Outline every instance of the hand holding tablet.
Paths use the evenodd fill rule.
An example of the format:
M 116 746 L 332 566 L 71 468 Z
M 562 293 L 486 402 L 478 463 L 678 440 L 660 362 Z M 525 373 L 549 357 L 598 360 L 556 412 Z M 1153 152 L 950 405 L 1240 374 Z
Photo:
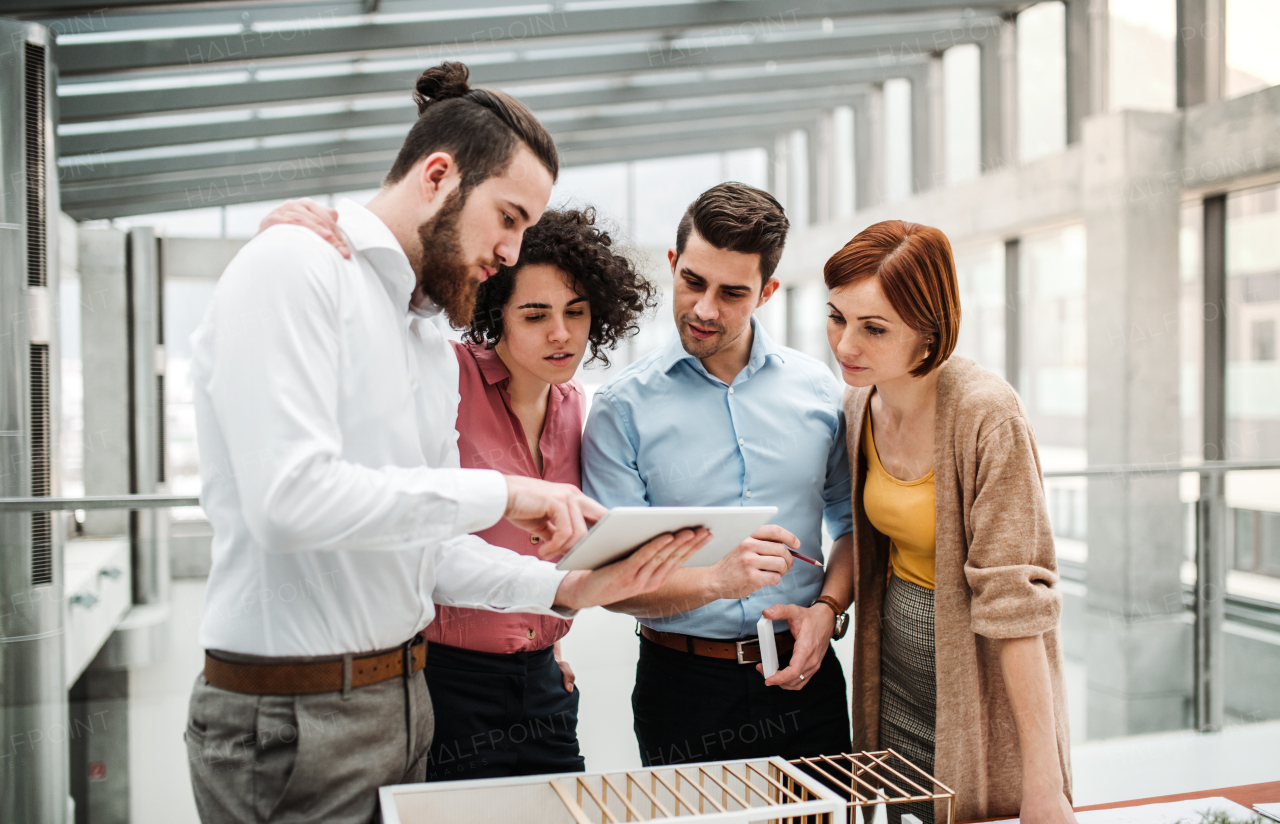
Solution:
M 625 557 L 657 536 L 689 528 L 702 527 L 711 532 L 711 540 L 685 562 L 684 566 L 699 567 L 712 566 L 751 535 L 754 530 L 776 515 L 777 507 L 618 507 L 609 511 L 556 565 L 560 570 L 595 570 Z

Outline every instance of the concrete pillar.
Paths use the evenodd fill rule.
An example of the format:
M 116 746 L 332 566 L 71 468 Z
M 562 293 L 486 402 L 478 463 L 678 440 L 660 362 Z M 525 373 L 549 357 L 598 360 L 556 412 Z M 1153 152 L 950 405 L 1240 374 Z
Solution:
M 1166 171 L 1180 167 L 1180 115 L 1121 111 L 1085 122 L 1084 185 L 1087 241 L 1088 399 L 1086 438 L 1090 466 L 1170 462 L 1180 457 L 1178 254 L 1181 206 L 1178 182 L 1167 179 Z M 1176 476 L 1090 478 L 1088 497 L 1088 592 L 1086 602 L 1089 737 L 1112 737 L 1187 727 L 1192 689 L 1192 623 L 1182 605 L 1183 515 Z
M 778 133 L 775 137 L 772 144 L 770 161 L 772 193 L 787 213 L 790 220 L 790 202 L 794 185 L 791 173 L 791 149 L 789 133 Z
M 835 170 L 835 129 L 832 111 L 821 112 L 808 132 L 807 143 L 807 162 L 810 223 L 823 224 L 834 217 L 836 189 Z
M 940 56 L 932 58 L 919 69 L 910 74 L 911 93 L 912 191 L 917 194 L 935 188 L 940 182 L 937 176 L 939 158 L 937 148 L 941 141 L 938 136 L 943 127 L 940 117 L 940 105 L 935 105 L 935 95 L 940 99 L 943 92 L 943 76 L 941 60 Z
M 1178 32 L 1176 38 L 1176 61 L 1177 105 L 1181 108 L 1224 99 L 1226 91 L 1226 78 L 1227 70 L 1225 44 L 1226 0 L 1177 0 Z
M 800 229 L 810 225 L 809 162 L 807 145 L 809 134 L 804 130 L 792 130 L 777 134 L 774 143 L 774 195 L 783 206 L 793 229 Z
M 840 106 L 832 111 L 832 175 L 833 197 L 832 202 L 833 218 L 838 219 L 851 217 L 856 210 L 856 180 L 854 160 L 854 114 L 851 106 Z
M 1077 143 L 1082 139 L 1084 118 L 1108 110 L 1109 84 L 1109 0 L 1066 0 L 1065 6 L 1067 143 Z
M 1015 21 L 1010 17 L 1001 20 L 988 35 L 979 42 L 980 56 L 980 96 L 981 164 L 984 172 L 1018 163 L 1017 49 Z
M 80 262 L 82 355 L 84 391 L 84 477 L 85 495 L 122 495 L 131 493 L 131 465 L 129 384 L 128 283 L 126 275 L 126 234 L 116 229 L 83 229 L 79 231 L 78 257 Z M 84 531 L 89 536 L 121 536 L 130 534 L 128 510 L 92 510 L 85 513 Z
M 942 53 L 935 53 L 930 57 L 927 85 L 929 97 L 930 125 L 929 141 L 931 178 L 927 187 L 931 189 L 945 186 L 947 181 L 946 146 L 946 88 L 944 63 Z
M 855 201 L 857 210 L 870 208 L 884 202 L 885 192 L 883 86 L 875 83 L 865 94 L 853 98 L 854 128 Z

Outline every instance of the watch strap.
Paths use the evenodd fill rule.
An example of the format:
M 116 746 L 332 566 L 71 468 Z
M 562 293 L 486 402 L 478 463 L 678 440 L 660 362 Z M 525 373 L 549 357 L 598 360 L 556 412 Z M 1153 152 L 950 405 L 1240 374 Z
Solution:
M 832 609 L 837 618 L 846 612 L 841 608 L 837 601 L 832 597 L 828 595 L 821 595 L 810 605 L 813 606 L 822 603 Z

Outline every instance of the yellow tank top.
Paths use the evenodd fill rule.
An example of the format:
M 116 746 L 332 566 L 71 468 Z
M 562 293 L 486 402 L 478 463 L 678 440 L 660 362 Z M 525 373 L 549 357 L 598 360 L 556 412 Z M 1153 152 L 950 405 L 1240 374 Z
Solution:
M 867 459 L 868 471 L 863 494 L 865 511 L 869 520 L 878 531 L 890 538 L 890 564 L 894 575 L 931 590 L 935 587 L 936 518 L 934 471 L 916 480 L 902 481 L 889 474 L 881 465 L 874 442 L 871 416 L 869 406 L 863 426 L 863 451 Z

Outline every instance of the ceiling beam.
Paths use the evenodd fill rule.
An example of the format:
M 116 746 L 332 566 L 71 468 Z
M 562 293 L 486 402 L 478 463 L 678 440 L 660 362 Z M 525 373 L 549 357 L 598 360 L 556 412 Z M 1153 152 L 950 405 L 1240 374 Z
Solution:
M 656 42 L 630 53 L 507 60 L 471 65 L 472 85 L 513 86 L 510 90 L 519 97 L 519 85 L 567 79 L 629 78 L 657 83 L 686 74 L 732 68 L 754 68 L 763 78 L 766 65 L 774 63 L 774 76 L 783 76 L 797 64 L 830 59 L 848 61 L 846 69 L 878 69 L 925 60 L 929 53 L 958 44 L 979 42 L 997 30 L 997 17 L 952 17 L 913 21 L 897 31 L 870 33 L 853 26 L 837 25 L 829 35 L 822 33 L 775 42 L 744 43 L 722 38 L 706 40 L 702 46 L 673 49 Z M 60 83 L 60 122 L 71 123 L 214 109 L 236 109 L 409 93 L 422 69 L 378 71 L 375 63 L 354 74 L 281 80 L 263 80 L 177 88 L 74 94 L 76 84 Z M 451 56 L 446 54 L 423 55 L 423 68 Z
M 99 219 L 326 194 L 378 187 L 395 154 L 390 152 L 379 158 L 348 162 L 342 157 L 327 170 L 298 168 L 286 175 L 264 175 L 261 169 L 188 178 L 180 189 L 164 181 L 142 184 L 129 181 L 102 181 L 83 188 L 63 188 L 62 210 L 79 220 Z M 566 142 L 561 148 L 562 166 L 567 167 L 727 151 L 772 145 L 776 130 L 762 131 L 739 130 L 726 134 L 672 134 L 652 141 L 623 143 L 611 140 Z
M 291 191 L 300 186 L 314 192 L 334 191 L 331 180 L 343 178 L 346 189 L 378 185 L 393 161 L 399 147 L 368 141 L 352 141 L 339 145 L 309 147 L 309 151 L 296 151 L 290 156 L 259 157 L 218 167 L 169 170 L 150 168 L 134 176 L 89 179 L 65 174 L 61 184 L 62 209 L 81 219 L 93 209 L 141 203 L 133 214 L 170 209 L 185 209 L 269 199 L 282 190 Z M 729 150 L 771 143 L 776 132 L 808 127 L 817 119 L 816 109 L 777 113 L 767 119 L 754 115 L 653 124 L 645 128 L 590 129 L 559 134 L 557 142 L 565 166 Z
M 83 163 L 60 166 L 59 171 L 64 184 L 81 184 L 153 176 L 173 177 L 209 169 L 236 168 L 268 175 L 273 169 L 324 168 L 338 157 L 374 153 L 389 153 L 393 157 L 403 143 L 403 134 L 359 139 L 317 141 L 313 143 L 251 149 L 207 150 L 181 156 L 102 162 L 89 155 Z M 609 117 L 585 117 L 552 124 L 548 127 L 559 146 L 581 140 L 613 139 L 621 143 L 646 141 L 654 135 L 719 131 L 738 128 L 757 129 L 763 122 L 778 128 L 811 117 L 813 112 L 836 105 L 833 99 L 806 97 L 787 102 L 772 102 L 749 105 L 738 104 L 702 112 L 678 111 Z M 857 90 L 850 88 L 847 93 L 852 96 Z
M 590 116 L 607 117 L 641 108 L 656 116 L 666 109 L 706 112 L 744 104 L 756 106 L 775 102 L 785 108 L 802 99 L 811 101 L 824 95 L 837 97 L 882 77 L 878 73 L 865 71 L 818 73 L 812 75 L 753 78 L 612 89 L 533 97 L 530 101 L 538 117 L 548 118 L 548 128 L 556 128 L 554 116 L 567 110 L 592 110 Z M 221 123 L 203 123 L 173 127 L 157 127 L 59 136 L 59 156 L 68 157 L 220 141 L 339 131 L 400 124 L 407 130 L 418 116 L 413 104 L 407 101 L 396 108 L 346 111 L 291 117 L 247 118 Z
M 128 42 L 70 42 L 58 47 L 57 61 L 63 77 L 158 69 L 224 68 L 280 60 L 366 54 L 391 50 L 406 50 L 424 55 L 424 62 L 431 62 L 435 52 L 453 52 L 463 57 L 484 47 L 521 48 L 554 38 L 646 33 L 674 35 L 692 29 L 719 29 L 719 36 L 754 36 L 785 31 L 803 20 L 877 14 L 900 14 L 912 12 L 958 11 L 977 6 L 995 11 L 1009 11 L 1028 4 L 1027 0 L 906 0 L 789 0 L 784 9 L 769 0 L 737 0 L 664 5 L 659 16 L 649 4 L 624 7 L 496 14 L 388 24 L 372 22 L 335 26 L 332 19 L 304 18 L 282 28 L 251 29 L 228 35 L 189 35 Z

